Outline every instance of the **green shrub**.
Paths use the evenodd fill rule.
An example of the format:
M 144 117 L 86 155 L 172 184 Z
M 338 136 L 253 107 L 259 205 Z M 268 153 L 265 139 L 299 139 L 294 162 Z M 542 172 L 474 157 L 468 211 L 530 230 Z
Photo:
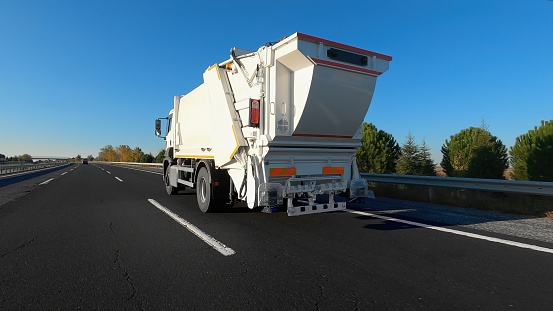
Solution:
M 363 172 L 376 173 L 382 173 L 387 174 L 395 172 L 395 168 L 396 162 L 399 156 L 400 148 L 398 144 L 392 135 L 376 128 L 372 123 L 368 124 L 363 122 L 362 146 L 358 148 L 356 154 L 359 170 Z
M 484 128 L 480 128 L 470 127 L 452 136 L 446 141 L 441 150 L 443 157 L 441 165 L 448 176 L 453 177 L 485 178 L 490 179 L 503 179 L 504 170 L 508 167 L 508 162 L 507 149 L 503 143 Z
M 513 167 L 515 179 L 522 180 L 545 181 L 553 181 L 553 121 L 546 122 L 542 121 L 542 125 L 518 137 L 517 138 L 514 146 L 510 148 L 511 163 Z

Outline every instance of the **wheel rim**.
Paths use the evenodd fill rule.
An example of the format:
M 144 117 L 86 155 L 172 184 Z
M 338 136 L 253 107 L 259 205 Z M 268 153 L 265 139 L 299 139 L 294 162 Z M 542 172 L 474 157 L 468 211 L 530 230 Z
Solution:
M 202 202 L 206 202 L 207 196 L 207 184 L 205 178 L 201 178 L 200 183 L 200 198 Z

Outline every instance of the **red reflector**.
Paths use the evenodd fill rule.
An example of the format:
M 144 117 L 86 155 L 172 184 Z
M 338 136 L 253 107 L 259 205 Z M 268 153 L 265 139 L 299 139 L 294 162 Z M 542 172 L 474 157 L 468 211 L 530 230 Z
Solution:
M 254 99 L 250 99 L 250 126 L 255 127 L 259 127 L 260 109 L 260 100 Z
M 322 170 L 322 174 L 344 174 L 344 167 L 323 167 Z

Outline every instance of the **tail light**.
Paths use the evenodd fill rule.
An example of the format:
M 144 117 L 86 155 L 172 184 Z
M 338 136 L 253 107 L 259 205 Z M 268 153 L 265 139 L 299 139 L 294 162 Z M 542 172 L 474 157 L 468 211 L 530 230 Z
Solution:
M 260 111 L 260 100 L 256 99 L 250 99 L 250 123 L 249 125 L 253 127 L 259 127 Z

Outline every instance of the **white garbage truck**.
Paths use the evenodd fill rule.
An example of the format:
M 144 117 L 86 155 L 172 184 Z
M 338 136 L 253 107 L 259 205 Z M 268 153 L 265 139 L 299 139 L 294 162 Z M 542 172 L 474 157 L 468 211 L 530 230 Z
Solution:
M 155 120 L 156 135 L 165 139 L 166 147 L 163 165 L 163 179 L 167 193 L 172 195 L 188 187 L 196 190 L 198 205 L 202 212 L 211 212 L 243 201 L 250 209 L 257 208 L 267 212 L 274 211 L 279 207 L 286 208 L 289 216 L 342 210 L 346 208 L 346 200 L 336 200 L 339 193 L 350 199 L 372 196 L 366 181 L 360 177 L 355 156 L 356 150 L 361 144 L 362 124 L 372 98 L 377 77 L 386 71 L 392 58 L 386 55 L 300 33 L 295 33 L 276 42 L 264 44 L 255 52 L 232 47 L 229 59 L 209 67 L 203 74 L 203 83 L 187 94 L 174 97 L 174 105 L 167 117 Z M 166 133 L 162 133 L 162 124 L 166 126 Z

